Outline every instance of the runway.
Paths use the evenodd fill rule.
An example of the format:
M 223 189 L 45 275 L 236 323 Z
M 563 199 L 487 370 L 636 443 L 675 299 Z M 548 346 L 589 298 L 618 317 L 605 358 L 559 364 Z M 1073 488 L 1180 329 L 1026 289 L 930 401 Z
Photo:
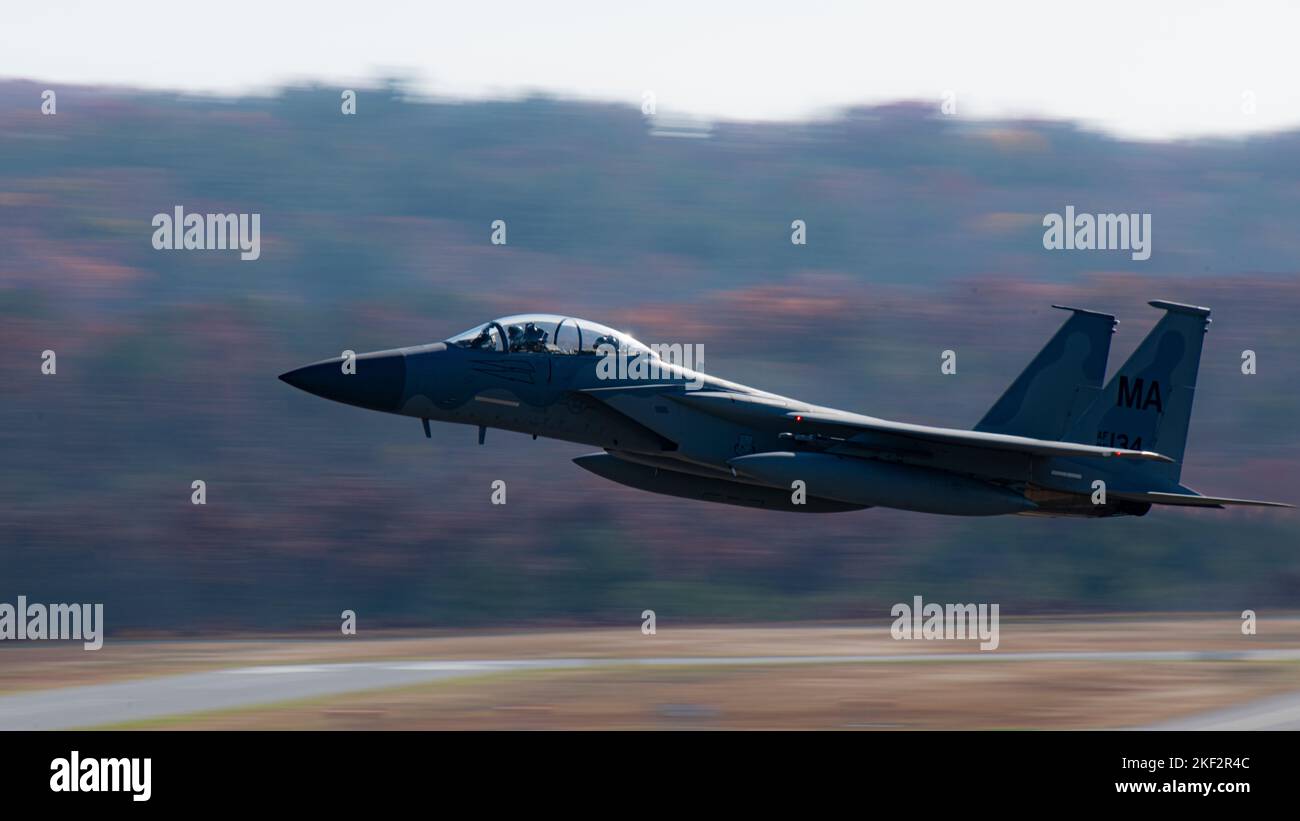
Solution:
M 1251 703 L 1183 718 L 1150 726 L 1144 729 L 1189 731 L 1194 730 L 1222 731 L 1243 730 L 1300 730 L 1300 692 L 1260 700 Z
M 1300 650 L 1267 649 L 1236 651 L 1135 651 L 986 653 L 970 652 L 851 655 L 705 657 L 525 659 L 465 661 L 432 660 L 256 666 L 92 685 L 56 688 L 0 696 L 0 730 L 45 730 L 85 728 L 241 708 L 362 691 L 386 689 L 477 676 L 513 672 L 632 667 L 726 667 L 796 665 L 899 664 L 926 662 L 986 664 L 1057 661 L 1148 662 L 1183 661 L 1300 661 Z M 1152 729 L 1300 729 L 1300 697 L 1298 693 L 1173 722 Z

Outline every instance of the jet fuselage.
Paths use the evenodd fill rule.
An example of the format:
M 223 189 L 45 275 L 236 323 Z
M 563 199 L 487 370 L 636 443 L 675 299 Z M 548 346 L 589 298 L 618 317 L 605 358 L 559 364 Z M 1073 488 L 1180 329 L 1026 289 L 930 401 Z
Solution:
M 656 493 L 746 506 L 802 512 L 825 512 L 879 506 L 950 515 L 1063 515 L 1089 517 L 1145 514 L 1153 503 L 1215 507 L 1248 501 L 1202 497 L 1177 483 L 1207 309 L 1153 301 L 1169 313 L 1106 386 L 1101 385 L 1114 317 L 1078 309 L 973 431 L 898 423 L 821 407 L 720 379 L 665 360 L 632 338 L 595 323 L 550 315 L 510 317 L 486 324 L 443 342 L 329 359 L 283 374 L 281 379 L 310 393 L 359 407 L 418 418 L 428 434 L 430 420 L 478 427 L 480 443 L 489 427 L 599 447 L 605 452 L 578 457 L 574 462 L 603 478 Z

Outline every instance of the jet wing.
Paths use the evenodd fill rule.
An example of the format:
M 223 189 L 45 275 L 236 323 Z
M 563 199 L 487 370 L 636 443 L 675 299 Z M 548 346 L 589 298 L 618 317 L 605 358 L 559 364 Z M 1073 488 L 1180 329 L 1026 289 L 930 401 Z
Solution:
M 804 412 L 791 411 L 785 414 L 794 431 L 852 436 L 850 443 L 859 437 L 877 440 L 898 440 L 937 445 L 953 445 L 1047 456 L 1085 457 L 1113 457 L 1166 462 L 1173 462 L 1169 457 L 1150 451 L 1120 449 L 1002 434 L 934 427 L 889 421 L 841 411 L 818 409 Z
M 1130 501 L 1167 505 L 1213 508 L 1222 508 L 1226 506 L 1255 506 L 1293 508 L 1291 504 L 1276 502 L 1205 496 L 1194 494 L 1187 494 L 1160 492 L 1110 492 L 1110 496 Z
M 670 399 L 733 421 L 767 426 L 780 425 L 795 433 L 822 434 L 846 438 L 848 444 L 866 448 L 883 447 L 903 448 L 930 445 L 962 446 L 1046 456 L 1089 457 L 1114 457 L 1165 462 L 1175 461 L 1156 452 L 1112 448 L 1004 434 L 945 428 L 895 422 L 827 408 L 807 406 L 786 398 L 771 394 L 748 394 L 719 391 L 687 392 L 666 395 Z

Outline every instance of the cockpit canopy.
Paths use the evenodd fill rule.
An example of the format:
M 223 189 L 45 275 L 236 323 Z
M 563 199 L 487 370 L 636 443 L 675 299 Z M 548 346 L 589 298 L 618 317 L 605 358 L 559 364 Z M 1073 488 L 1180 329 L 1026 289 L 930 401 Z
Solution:
M 631 353 L 651 353 L 650 349 L 629 335 L 588 320 L 549 314 L 523 314 L 504 317 L 485 323 L 446 340 L 447 344 L 467 349 L 516 353 L 545 353 L 567 355 L 597 355 L 600 347 L 608 345 L 616 349 L 626 348 Z

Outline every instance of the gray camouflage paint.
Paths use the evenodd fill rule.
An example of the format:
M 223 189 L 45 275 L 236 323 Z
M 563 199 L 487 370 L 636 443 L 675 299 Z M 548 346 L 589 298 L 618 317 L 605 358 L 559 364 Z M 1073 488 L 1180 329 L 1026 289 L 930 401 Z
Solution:
M 659 379 L 598 378 L 598 354 L 552 344 L 487 348 L 465 342 L 464 335 L 445 342 L 358 355 L 355 374 L 343 374 L 341 358 L 328 359 L 282 374 L 281 379 L 312 394 L 353 405 L 422 419 L 428 436 L 428 420 L 477 426 L 481 443 L 487 428 L 498 428 L 603 448 L 573 461 L 592 473 L 635 488 L 683 498 L 791 512 L 833 512 L 879 506 L 953 515 L 1041 515 L 1095 517 L 1145 514 L 1153 503 L 1216 507 L 1231 504 L 1276 504 L 1200 496 L 1178 484 L 1208 309 L 1156 301 L 1166 315 L 1102 389 L 1115 317 L 1071 307 L 1068 319 L 972 431 L 903 424 L 816 406 L 663 363 Z M 581 327 L 582 321 L 538 315 L 539 325 L 554 329 Z M 1106 483 L 1106 504 L 1094 504 L 1095 481 Z M 791 487 L 802 481 L 807 502 L 795 504 Z

